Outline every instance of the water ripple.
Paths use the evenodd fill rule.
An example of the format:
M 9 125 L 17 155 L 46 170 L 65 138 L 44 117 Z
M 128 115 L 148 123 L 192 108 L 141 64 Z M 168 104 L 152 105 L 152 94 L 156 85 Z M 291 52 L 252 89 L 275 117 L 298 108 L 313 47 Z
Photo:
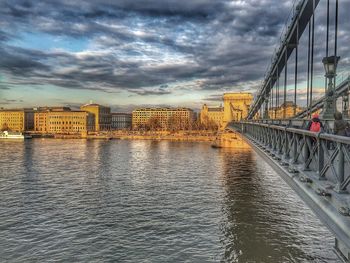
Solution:
M 22 142 L 0 142 L 0 261 L 13 262 L 38 262 L 49 261 L 74 262 L 336 262 L 336 257 L 332 251 L 333 237 L 287 185 L 252 150 L 222 149 L 212 149 L 208 144 L 171 142 L 131 141 L 39 140 Z

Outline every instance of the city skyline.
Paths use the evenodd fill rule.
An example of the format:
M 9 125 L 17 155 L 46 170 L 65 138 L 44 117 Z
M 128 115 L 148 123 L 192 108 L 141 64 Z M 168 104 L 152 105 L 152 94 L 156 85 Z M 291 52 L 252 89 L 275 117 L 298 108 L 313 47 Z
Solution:
M 102 104 L 109 105 L 116 111 L 128 111 L 139 106 L 183 106 L 199 110 L 203 103 L 219 104 L 223 92 L 256 92 L 264 76 L 265 71 L 294 1 L 277 2 L 273 1 L 258 2 L 254 1 L 212 1 L 202 0 L 186 2 L 149 0 L 147 1 L 118 1 L 114 4 L 107 1 L 61 1 L 60 6 L 49 2 L 23 1 L 0 1 L 0 98 L 0 106 L 8 108 L 18 107 L 55 105 L 76 107 L 92 100 Z M 321 61 L 324 49 L 325 3 L 321 2 L 315 15 L 317 22 L 315 44 L 314 92 L 316 97 L 321 96 L 324 89 L 324 72 Z M 347 34 L 342 34 L 349 26 L 346 10 L 350 3 L 340 3 L 338 45 L 343 47 L 338 51 L 341 58 L 339 72 L 348 69 L 350 64 Z M 305 94 L 306 74 L 299 74 L 299 95 Z M 288 78 L 288 94 L 292 95 L 293 81 L 291 73 Z M 305 48 L 300 49 L 300 58 L 304 58 Z M 300 66 L 306 68 L 305 61 L 299 59 Z M 300 96 L 298 104 L 303 105 L 304 96 Z M 290 73 L 294 67 L 289 67 Z

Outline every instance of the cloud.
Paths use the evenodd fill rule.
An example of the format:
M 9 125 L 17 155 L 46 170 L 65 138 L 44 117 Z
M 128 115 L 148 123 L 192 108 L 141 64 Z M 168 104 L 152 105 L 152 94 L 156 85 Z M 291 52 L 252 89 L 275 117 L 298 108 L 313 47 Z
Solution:
M 136 89 L 136 90 L 129 89 L 128 91 L 132 93 L 134 93 L 138 95 L 146 96 L 155 95 L 167 95 L 172 93 L 169 91 L 160 89 L 156 90 L 140 90 Z
M 0 84 L 0 90 L 11 90 L 9 89 L 11 88 L 6 85 Z
M 1 30 L 0 31 L 0 43 L 3 42 L 9 41 L 11 39 L 11 35 Z
M 193 91 L 206 93 L 230 90 L 243 91 L 257 91 L 269 63 L 281 31 L 294 1 L 279 1 L 267 0 L 263 1 L 195 0 L 189 1 L 167 0 L 124 0 L 116 1 L 102 0 L 90 1 L 64 0 L 58 5 L 53 1 L 16 1 L 0 1 L 0 73 L 6 74 L 10 87 L 30 84 L 39 86 L 52 85 L 69 89 L 94 90 L 110 93 L 124 91 L 141 96 L 173 95 L 182 86 L 175 83 L 190 83 Z M 49 46 L 45 49 L 24 43 L 23 33 L 48 36 L 55 40 L 63 39 L 68 43 L 79 43 L 83 40 L 88 44 L 81 50 L 72 52 L 64 46 Z M 350 66 L 349 51 L 349 24 L 344 19 L 350 6 L 348 2 L 342 2 L 340 10 L 339 43 L 343 43 L 339 49 L 344 67 Z M 324 54 L 324 40 L 317 38 L 315 56 L 315 75 L 323 74 L 321 60 Z M 304 81 L 307 66 L 305 34 L 301 43 L 299 64 L 300 68 L 299 81 Z M 324 36 L 324 3 L 320 3 L 317 12 L 316 37 Z M 208 102 L 215 97 L 207 97 Z
M 125 112 L 129 113 L 138 108 L 152 108 L 157 107 L 162 108 L 173 107 L 172 105 L 166 104 L 129 104 L 125 104 L 123 105 L 112 105 L 111 107 L 111 111 L 114 112 Z
M 37 70 L 40 71 L 46 71 L 50 69 L 50 66 L 43 63 L 39 62 L 36 55 L 32 52 L 23 51 L 23 49 L 20 53 L 18 49 L 13 50 L 0 47 L 0 53 L 1 57 L 0 64 L 0 69 L 4 72 L 10 72 L 15 76 L 19 75 L 25 77 L 31 76 L 31 72 L 32 73 Z
M 16 103 L 20 103 L 24 102 L 24 101 L 20 99 L 21 100 L 13 99 L 0 99 L 0 105 L 10 105 Z
M 211 95 L 210 95 L 207 97 L 203 99 L 203 101 L 208 102 L 222 102 L 223 100 L 223 94 L 213 94 Z

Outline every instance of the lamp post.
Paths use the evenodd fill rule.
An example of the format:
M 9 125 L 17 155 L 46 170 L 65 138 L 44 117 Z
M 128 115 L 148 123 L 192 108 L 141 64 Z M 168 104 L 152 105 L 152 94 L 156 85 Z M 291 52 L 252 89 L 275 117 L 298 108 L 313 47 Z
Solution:
M 269 95 L 266 95 L 265 100 L 265 106 L 263 119 L 269 119 L 268 108 L 269 99 Z
M 341 57 L 337 56 L 331 56 L 329 57 L 324 57 L 322 61 L 324 65 L 325 71 L 325 76 L 328 80 L 328 85 L 327 90 L 325 96 L 324 106 L 322 111 L 321 114 L 321 118 L 324 119 L 334 119 L 334 114 L 336 111 L 336 99 L 334 90 L 333 79 L 335 78 L 336 74 L 336 70 L 337 64 Z

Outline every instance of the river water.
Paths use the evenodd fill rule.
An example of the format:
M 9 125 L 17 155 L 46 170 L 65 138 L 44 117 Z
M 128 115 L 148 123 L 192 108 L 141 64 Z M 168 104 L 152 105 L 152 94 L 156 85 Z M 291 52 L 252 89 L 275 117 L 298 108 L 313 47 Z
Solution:
M 172 262 L 338 262 L 332 248 L 334 241 L 330 233 L 279 176 L 251 149 L 213 149 L 206 143 L 171 142 L 165 141 L 127 141 L 121 140 L 103 141 L 35 139 L 22 142 L 0 141 L 0 262 L 7 262 Z

